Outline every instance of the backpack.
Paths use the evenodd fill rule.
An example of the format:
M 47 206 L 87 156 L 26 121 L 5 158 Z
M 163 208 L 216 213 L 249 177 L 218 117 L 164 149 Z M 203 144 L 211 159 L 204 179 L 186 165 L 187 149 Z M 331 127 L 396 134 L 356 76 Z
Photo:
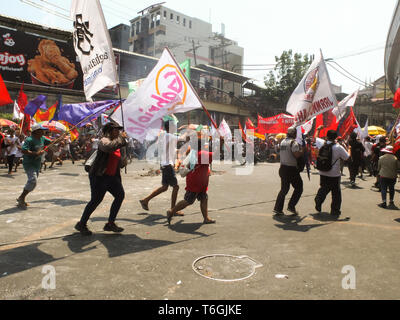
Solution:
M 296 158 L 297 164 L 297 168 L 300 173 L 304 171 L 306 164 L 305 158 L 304 155 L 298 158 Z M 291 143 L 290 148 L 292 149 L 293 144 L 295 141 L 294 139 Z
M 323 147 L 319 150 L 319 153 L 317 159 L 317 168 L 318 170 L 323 172 L 327 172 L 331 170 L 333 166 L 337 161 L 336 160 L 334 164 L 332 164 L 333 156 L 333 149 L 334 143 L 330 144 L 325 143 Z

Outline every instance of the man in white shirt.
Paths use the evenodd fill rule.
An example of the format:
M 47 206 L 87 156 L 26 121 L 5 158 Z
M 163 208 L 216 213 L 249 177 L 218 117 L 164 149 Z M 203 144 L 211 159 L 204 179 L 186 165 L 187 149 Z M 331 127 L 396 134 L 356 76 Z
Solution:
M 340 145 L 336 143 L 337 134 L 335 130 L 330 130 L 327 134 L 328 141 L 326 142 L 322 139 L 316 137 L 316 145 L 319 150 L 326 144 L 333 144 L 332 149 L 332 169 L 329 171 L 320 171 L 320 188 L 317 195 L 315 199 L 316 209 L 318 212 L 322 212 L 322 205 L 326 198 L 329 193 L 332 192 L 331 215 L 335 218 L 339 218 L 341 214 L 341 205 L 342 201 L 341 188 L 341 180 L 340 159 L 344 160 L 348 160 L 350 156 L 346 150 Z
M 159 152 L 162 175 L 162 186 L 155 190 L 147 197 L 140 201 L 143 210 L 149 211 L 148 203 L 154 198 L 168 190 L 169 186 L 173 187 L 171 198 L 171 209 L 175 207 L 179 190 L 179 187 L 175 172 L 175 162 L 177 158 L 177 147 L 178 137 L 170 132 L 176 132 L 176 124 L 172 121 L 165 121 L 164 124 L 165 132 L 162 133 L 159 138 L 160 148 Z M 175 216 L 183 216 L 182 212 L 178 212 Z
M 8 166 L 9 172 L 8 170 L 8 175 L 11 175 L 14 163 L 14 160 L 18 150 L 19 139 L 15 134 L 14 130 L 10 129 L 9 131 L 9 135 L 5 138 L 5 144 L 7 145 L 6 152 Z
M 275 216 L 280 216 L 284 215 L 283 211 L 285 198 L 290 189 L 290 185 L 293 185 L 294 191 L 288 205 L 288 211 L 292 213 L 293 216 L 297 216 L 298 214 L 295 208 L 300 199 L 303 192 L 303 182 L 297 167 L 297 158 L 303 156 L 304 150 L 296 141 L 297 132 L 296 128 L 289 128 L 286 139 L 281 142 L 280 147 L 280 162 L 281 164 L 279 172 L 281 180 L 281 189 L 278 195 L 273 212 L 274 212 Z

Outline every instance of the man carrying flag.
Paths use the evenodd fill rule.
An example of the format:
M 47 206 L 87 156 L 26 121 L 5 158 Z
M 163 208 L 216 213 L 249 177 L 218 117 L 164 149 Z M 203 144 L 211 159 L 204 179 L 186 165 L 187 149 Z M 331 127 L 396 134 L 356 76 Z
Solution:
M 23 166 L 28 178 L 28 180 L 25 186 L 21 195 L 17 200 L 18 207 L 25 209 L 28 205 L 26 202 L 26 196 L 36 188 L 38 178 L 41 165 L 41 157 L 44 152 L 44 147 L 52 142 L 43 136 L 45 129 L 38 124 L 31 127 L 32 132 L 31 136 L 26 139 L 22 148 L 23 158 Z

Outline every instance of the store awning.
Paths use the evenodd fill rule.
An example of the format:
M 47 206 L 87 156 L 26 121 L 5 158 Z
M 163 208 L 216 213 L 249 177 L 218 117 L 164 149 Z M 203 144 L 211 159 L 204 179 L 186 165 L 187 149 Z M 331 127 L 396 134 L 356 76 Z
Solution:
M 197 65 L 196 67 L 197 69 L 201 69 L 207 71 L 210 75 L 238 83 L 243 83 L 251 79 L 240 74 L 222 69 L 214 66 L 207 65 L 201 64 L 203 65 Z

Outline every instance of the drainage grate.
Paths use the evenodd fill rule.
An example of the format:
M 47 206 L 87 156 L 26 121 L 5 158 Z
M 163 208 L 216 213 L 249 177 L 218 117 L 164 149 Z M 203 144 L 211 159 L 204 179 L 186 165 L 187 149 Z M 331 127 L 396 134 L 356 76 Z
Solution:
M 235 256 L 223 254 L 216 254 L 201 257 L 195 260 L 192 267 L 195 272 L 201 276 L 212 280 L 226 282 L 242 281 L 251 277 L 255 274 L 257 268 L 262 267 L 262 264 L 260 264 L 248 256 Z

